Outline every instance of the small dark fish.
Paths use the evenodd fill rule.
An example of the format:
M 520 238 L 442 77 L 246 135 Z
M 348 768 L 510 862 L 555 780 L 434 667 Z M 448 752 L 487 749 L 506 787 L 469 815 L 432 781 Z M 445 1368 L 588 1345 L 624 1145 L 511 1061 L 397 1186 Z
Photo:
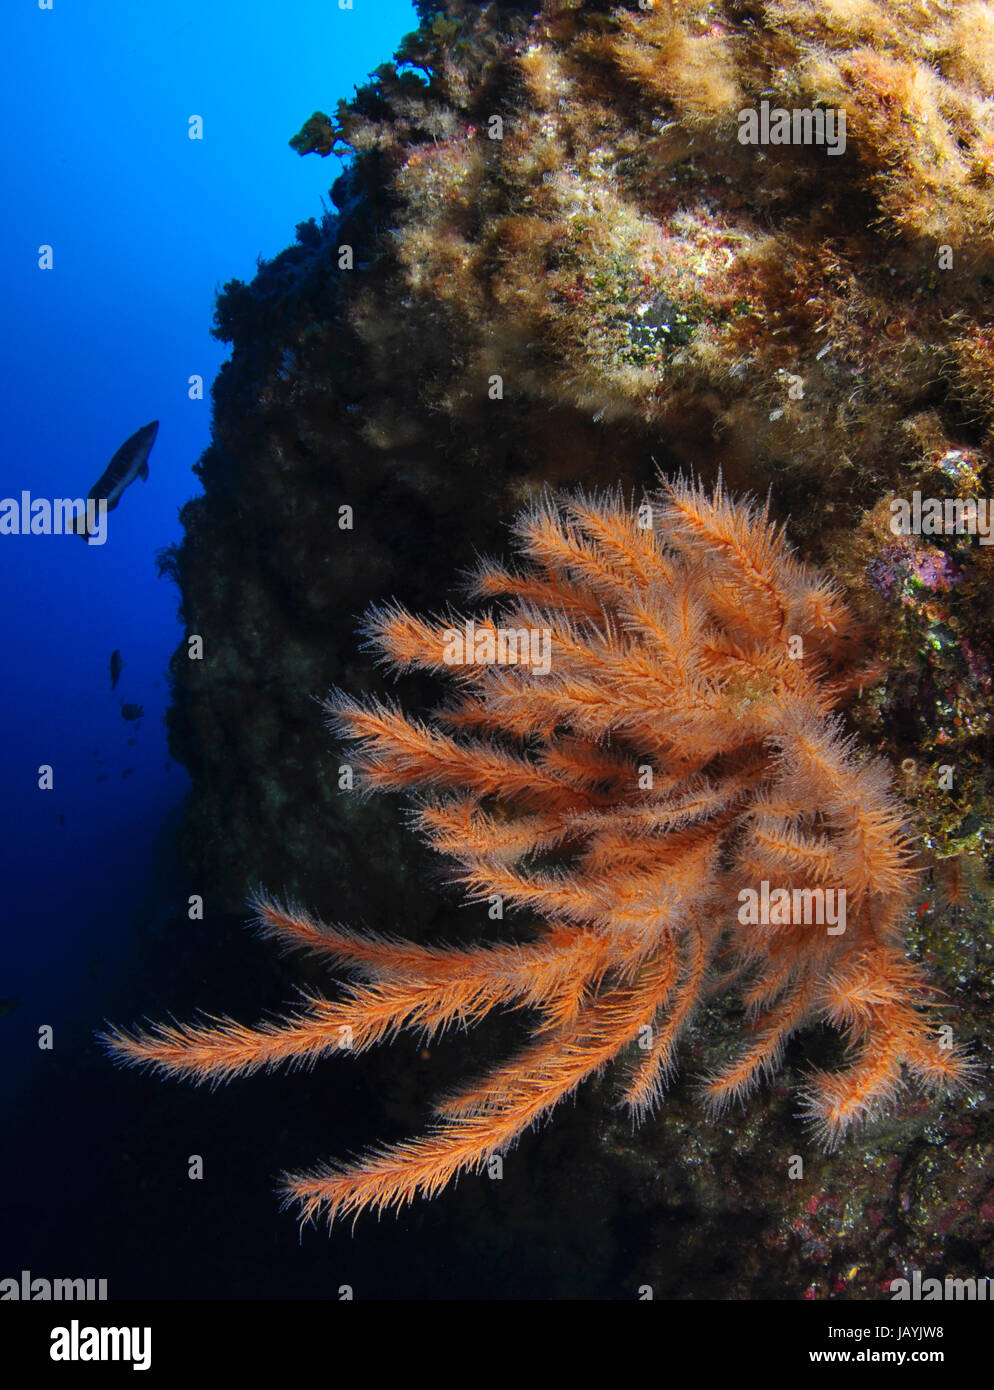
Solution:
M 122 779 L 124 779 L 131 775 L 134 771 L 134 767 L 128 767 L 123 770 L 121 774 Z
M 116 508 L 125 489 L 140 476 L 144 482 L 148 477 L 148 456 L 157 436 L 159 421 L 154 421 L 136 431 L 116 452 L 104 472 L 87 494 L 87 501 L 105 501 L 107 512 Z M 86 507 L 74 517 L 74 529 L 84 540 L 89 541 L 90 533 L 87 528 Z
M 60 826 L 65 826 L 65 817 L 64 813 L 60 812 L 58 816 L 58 822 Z
M 109 665 L 112 691 L 115 690 L 123 668 L 124 663 L 119 649 L 115 649 L 111 655 Z
M 132 746 L 136 744 L 137 740 L 133 737 L 126 739 L 127 746 Z
M 0 1018 L 6 1017 L 13 1013 L 20 1005 L 21 1000 L 18 998 L 0 998 Z
M 101 783 L 108 780 L 107 774 L 101 774 L 96 777 L 95 780 L 96 783 Z
M 121 710 L 122 716 L 125 721 L 132 722 L 142 718 L 144 710 L 142 706 L 134 703 L 122 703 Z

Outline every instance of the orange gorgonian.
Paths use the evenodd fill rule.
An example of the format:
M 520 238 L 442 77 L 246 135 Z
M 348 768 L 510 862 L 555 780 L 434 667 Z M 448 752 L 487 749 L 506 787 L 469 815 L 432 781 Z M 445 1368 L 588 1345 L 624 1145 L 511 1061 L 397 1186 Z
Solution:
M 398 1206 L 479 1168 L 608 1061 L 628 1057 L 621 1099 L 641 1119 L 656 1105 L 674 1069 L 678 1040 L 704 996 L 736 994 L 747 1011 L 741 1053 L 703 1081 L 706 1105 L 719 1111 L 777 1069 L 788 1038 L 819 1021 L 843 1034 L 848 1051 L 841 1069 L 808 1075 L 804 1109 L 828 1146 L 892 1099 L 906 1074 L 931 1091 L 961 1084 L 970 1069 L 962 1048 L 942 1043 L 925 1003 L 929 987 L 901 946 L 915 878 L 901 812 L 883 763 L 859 757 L 836 712 L 870 676 L 862 638 L 835 584 L 799 561 L 765 509 L 680 480 L 632 511 L 618 496 L 546 498 L 516 521 L 521 568 L 481 565 L 472 593 L 488 607 L 474 618 L 420 619 L 393 605 L 372 611 L 366 631 L 381 656 L 396 669 L 419 667 L 449 678 L 454 698 L 425 724 L 391 706 L 335 694 L 327 703 L 336 731 L 359 742 L 356 761 L 367 786 L 418 793 L 417 824 L 474 899 L 498 899 L 529 914 L 530 940 L 463 947 L 428 945 L 326 925 L 296 907 L 260 897 L 257 919 L 268 936 L 314 952 L 355 978 L 334 1001 L 313 994 L 282 1020 L 248 1027 L 226 1018 L 103 1035 L 115 1059 L 202 1081 L 218 1081 L 285 1063 L 310 1064 L 348 1039 L 355 1054 L 406 1029 L 428 1038 L 506 1007 L 528 1010 L 533 1037 L 517 1055 L 440 1104 L 426 1136 L 371 1152 L 354 1163 L 287 1175 L 284 1191 L 307 1219 Z M 762 898 L 765 912 L 748 916 L 740 904 Z

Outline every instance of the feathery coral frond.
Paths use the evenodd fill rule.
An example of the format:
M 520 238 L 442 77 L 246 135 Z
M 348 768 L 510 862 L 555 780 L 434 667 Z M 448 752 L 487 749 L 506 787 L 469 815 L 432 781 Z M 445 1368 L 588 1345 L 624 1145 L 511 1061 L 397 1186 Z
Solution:
M 423 1138 L 371 1152 L 353 1164 L 287 1176 L 285 1191 L 306 1219 L 387 1209 L 439 1191 L 461 1171 L 475 1171 L 592 1074 L 633 1045 L 633 1064 L 622 1098 L 639 1120 L 657 1104 L 674 1067 L 679 1038 L 705 996 L 733 991 L 746 1009 L 745 1050 L 704 1082 L 707 1104 L 719 1111 L 778 1069 L 788 1039 L 815 1022 L 841 1032 L 850 1051 L 844 1069 L 808 1078 L 807 1116 L 828 1146 L 892 1099 L 908 1075 L 933 1093 L 962 1084 L 972 1067 L 961 1046 L 941 1045 L 928 1014 L 926 984 L 899 944 L 915 877 L 901 811 L 881 763 L 862 759 L 837 720 L 840 702 L 867 667 L 860 634 L 834 584 L 799 563 L 766 508 L 679 479 L 636 513 L 618 495 L 545 498 L 519 519 L 520 571 L 483 563 L 472 580 L 476 596 L 505 606 L 471 620 L 463 647 L 458 618 L 422 620 L 394 604 L 372 610 L 364 631 L 388 665 L 433 670 L 455 681 L 456 701 L 429 725 L 381 703 L 334 694 L 327 704 L 333 729 L 359 744 L 355 758 L 366 786 L 418 793 L 414 823 L 473 897 L 500 900 L 538 917 L 524 944 L 428 946 L 325 924 L 296 906 L 259 895 L 254 903 L 261 932 L 288 947 L 306 949 L 353 978 L 338 1002 L 306 994 L 298 1010 L 250 1029 L 225 1017 L 105 1034 L 103 1041 L 118 1061 L 212 1083 L 279 1064 L 308 1065 L 331 1051 L 360 1051 L 407 1029 L 428 1037 L 505 1007 L 532 1011 L 532 1040 L 522 1052 L 438 1106 L 436 1126 Z

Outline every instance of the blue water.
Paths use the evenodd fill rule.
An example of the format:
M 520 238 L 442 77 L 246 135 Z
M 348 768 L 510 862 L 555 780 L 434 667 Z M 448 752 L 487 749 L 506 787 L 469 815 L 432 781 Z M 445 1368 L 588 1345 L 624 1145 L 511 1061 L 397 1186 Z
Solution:
M 0 1022 L 0 1086 L 37 1055 L 36 1024 L 90 1016 L 129 939 L 163 827 L 174 817 L 189 784 L 165 746 L 166 665 L 181 636 L 175 587 L 157 575 L 155 553 L 181 538 L 178 510 L 199 488 L 191 469 L 209 439 L 211 382 L 227 349 L 209 336 L 215 290 L 230 278 L 251 279 L 259 257 L 270 258 L 293 240 L 295 224 L 325 210 L 341 161 L 297 156 L 286 143 L 316 108 L 329 111 L 386 58 L 417 21 L 409 0 L 359 0 L 347 11 L 332 0 L 215 0 L 193 7 L 170 0 L 54 0 L 50 10 L 27 0 L 2 7 L 0 46 L 6 57 L 0 90 L 5 156 L 0 258 L 4 331 L 3 408 L 0 412 L 0 497 L 84 497 L 123 440 L 151 419 L 161 421 L 147 483 L 135 482 L 108 520 L 108 541 L 98 548 L 71 536 L 0 535 L 0 589 L 3 601 L 3 757 L 0 761 L 4 906 L 0 999 L 19 998 L 19 1008 Z M 108 662 L 115 647 L 126 663 L 116 691 L 111 691 Z M 140 723 L 122 718 L 122 701 L 143 706 Z M 202 117 L 204 139 L 189 139 L 189 117 Z M 53 269 L 39 270 L 39 247 L 52 247 Z M 53 789 L 39 790 L 41 767 L 52 767 Z M 204 381 L 203 399 L 190 399 L 189 377 Z

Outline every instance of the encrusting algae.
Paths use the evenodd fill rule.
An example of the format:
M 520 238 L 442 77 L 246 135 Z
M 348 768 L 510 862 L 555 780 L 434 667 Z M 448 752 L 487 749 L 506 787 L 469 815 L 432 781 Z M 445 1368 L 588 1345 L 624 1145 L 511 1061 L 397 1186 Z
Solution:
M 520 515 L 516 527 L 520 568 L 481 563 L 471 586 L 485 610 L 473 618 L 420 619 L 393 605 L 372 610 L 368 639 L 387 665 L 448 676 L 454 697 L 424 724 L 383 703 L 334 695 L 327 705 L 336 731 L 359 742 L 357 763 L 367 786 L 417 794 L 416 824 L 470 895 L 528 912 L 533 935 L 525 942 L 449 949 L 329 925 L 263 896 L 256 903 L 262 931 L 357 977 L 335 1001 L 311 993 L 296 1013 L 252 1028 L 225 1018 L 106 1033 L 103 1041 L 118 1061 L 211 1083 L 284 1064 L 308 1065 L 330 1052 L 360 1052 L 406 1029 L 427 1038 L 505 1008 L 529 1010 L 533 1036 L 523 1051 L 438 1105 L 435 1124 L 423 1138 L 373 1151 L 355 1163 L 288 1175 L 284 1190 L 306 1219 L 386 1208 L 437 1193 L 462 1170 L 476 1171 L 590 1076 L 620 1056 L 631 1062 L 621 1099 L 638 1120 L 655 1108 L 675 1067 L 680 1034 L 706 997 L 737 996 L 746 1017 L 741 1055 L 703 1080 L 703 1102 L 717 1113 L 778 1069 L 787 1040 L 809 1025 L 826 1024 L 846 1040 L 844 1063 L 808 1075 L 803 1108 L 827 1147 L 893 1100 L 906 1074 L 932 1093 L 962 1085 L 971 1069 L 961 1046 L 940 1035 L 924 977 L 903 952 L 902 934 L 916 884 L 903 815 L 882 762 L 861 757 L 839 722 L 847 700 L 878 673 L 836 585 L 797 558 L 765 509 L 679 481 L 633 510 L 618 495 L 548 497 Z M 736 908 L 761 888 L 785 890 L 796 909 L 757 921 Z M 830 922 L 807 909 L 830 895 L 845 906 Z
M 510 4 L 417 0 L 421 25 L 332 118 L 315 111 L 292 144 L 303 154 L 352 153 L 331 194 L 337 210 L 298 226 L 296 243 L 218 296 L 216 335 L 233 346 L 214 386 L 214 437 L 197 470 L 205 491 L 183 509 L 184 542 L 164 560 L 179 581 L 189 631 L 223 633 L 208 662 L 189 662 L 184 642 L 173 661 L 172 746 L 195 780 L 186 825 L 191 859 L 226 909 L 241 903 L 251 876 L 279 874 L 288 839 L 315 893 L 341 883 L 339 844 L 362 835 L 327 772 L 300 694 L 357 679 L 349 640 L 352 615 L 401 586 L 423 608 L 439 601 L 451 562 L 468 563 L 471 542 L 493 549 L 503 523 L 546 485 L 645 485 L 653 462 L 710 477 L 716 451 L 731 487 L 774 496 L 803 554 L 836 575 L 887 651 L 888 678 L 854 722 L 870 746 L 930 769 L 906 795 L 938 853 L 990 854 L 994 734 L 989 718 L 994 550 L 950 535 L 924 537 L 908 558 L 879 519 L 895 495 L 989 493 L 994 430 L 994 337 L 990 275 L 994 260 L 994 24 L 991 4 L 895 0 L 678 0 L 628 7 L 597 0 Z M 740 121 L 764 106 L 847 118 L 839 157 L 818 143 L 742 144 Z M 934 785 L 939 764 L 956 765 L 956 803 Z M 951 562 L 956 578 L 939 590 L 919 582 Z M 356 513 L 354 533 L 333 530 L 343 505 Z M 912 560 L 910 584 L 889 576 Z

